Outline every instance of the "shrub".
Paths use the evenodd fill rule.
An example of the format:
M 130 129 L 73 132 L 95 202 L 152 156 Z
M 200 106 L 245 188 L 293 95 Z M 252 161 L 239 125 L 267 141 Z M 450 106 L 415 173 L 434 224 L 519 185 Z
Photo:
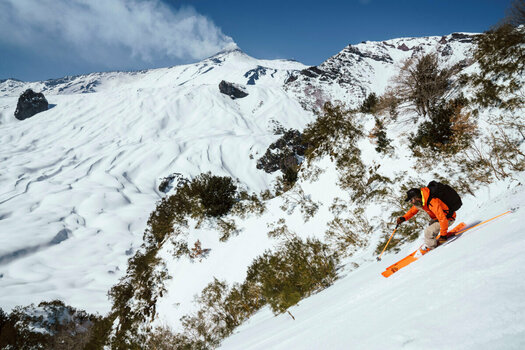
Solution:
M 336 266 L 339 260 L 338 256 L 330 250 L 328 246 L 317 240 L 311 239 L 303 241 L 297 237 L 286 241 L 281 249 L 275 252 L 267 251 L 253 262 L 248 269 L 246 281 L 252 283 L 260 288 L 262 296 L 275 313 L 282 313 L 313 292 L 328 287 L 336 278 Z
M 350 256 L 359 247 L 363 247 L 367 241 L 367 237 L 372 231 L 372 227 L 364 215 L 364 209 L 357 209 L 351 218 L 343 219 L 339 217 L 336 217 L 328 223 L 328 229 L 325 235 L 326 239 L 335 248 L 333 249 L 343 256 Z
M 328 154 L 333 159 L 338 160 L 344 151 L 348 150 L 354 153 L 358 152 L 356 145 L 357 141 L 363 134 L 361 130 L 363 128 L 358 123 L 354 112 L 349 110 L 345 110 L 341 105 L 333 105 L 328 102 L 324 104 L 322 112 L 313 123 L 308 124 L 303 133 L 303 141 L 308 144 L 308 148 L 305 154 L 308 162 Z
M 448 68 L 440 68 L 437 54 L 432 53 L 409 58 L 405 61 L 395 82 L 397 95 L 402 101 L 407 102 L 409 106 L 415 110 L 419 116 L 427 116 L 438 106 L 445 95 L 451 88 L 452 77 L 460 71 L 460 65 L 455 65 Z
M 375 115 L 388 116 L 392 120 L 396 120 L 399 114 L 398 110 L 400 102 L 401 102 L 394 89 L 389 87 L 386 92 L 381 96 L 380 96 L 377 104 L 375 107 Z
M 204 215 L 210 217 L 219 217 L 228 213 L 235 203 L 236 201 L 235 194 L 236 196 L 237 186 L 230 177 L 225 177 L 215 176 L 210 173 L 203 173 L 196 177 L 190 184 L 189 194 L 199 198 L 204 211 Z
M 25 307 L 17 307 L 8 315 L 0 309 L 0 348 L 5 349 L 54 349 L 58 350 L 91 349 L 90 344 L 94 344 L 94 337 L 102 334 L 96 328 L 104 318 L 94 315 L 88 314 L 84 311 L 75 309 L 58 300 L 49 302 L 42 302 L 36 306 L 32 304 Z
M 368 113 L 375 114 L 377 105 L 378 105 L 379 100 L 376 95 L 376 94 L 372 92 L 365 98 L 360 108 L 360 112 L 364 113 Z
M 283 204 L 279 207 L 284 211 L 286 211 L 289 215 L 292 214 L 295 208 L 299 207 L 301 213 L 305 222 L 312 218 L 317 212 L 321 203 L 314 202 L 311 198 L 311 196 L 306 194 L 300 186 L 296 186 L 291 190 L 282 195 L 283 199 Z
M 523 106 L 525 101 L 523 95 L 520 91 L 524 83 L 523 76 L 525 69 L 525 34 L 525 27 L 515 27 L 511 24 L 506 23 L 499 26 L 477 37 L 475 42 L 476 46 L 474 53 L 474 59 L 479 65 L 481 73 L 473 75 L 472 80 L 474 87 L 478 88 L 476 95 L 476 102 L 484 107 L 493 106 L 500 107 L 506 109 L 514 109 Z
M 387 137 L 386 129 L 383 121 L 379 118 L 375 116 L 375 125 L 373 129 L 370 134 L 370 137 L 376 140 L 376 145 L 375 150 L 379 153 L 389 154 L 393 151 L 393 147 L 390 145 L 392 140 Z
M 465 98 L 461 97 L 447 102 L 443 101 L 430 109 L 430 120 L 423 121 L 419 126 L 417 132 L 410 137 L 410 145 L 415 156 L 420 157 L 432 157 L 434 154 L 426 154 L 425 149 L 439 153 L 454 154 L 468 146 L 477 132 L 475 123 L 471 121 L 471 114 L 462 112 L 467 102 Z

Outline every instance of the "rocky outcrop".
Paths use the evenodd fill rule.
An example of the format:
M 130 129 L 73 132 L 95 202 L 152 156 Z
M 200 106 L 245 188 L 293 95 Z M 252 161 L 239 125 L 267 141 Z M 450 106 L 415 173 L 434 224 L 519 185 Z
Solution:
M 184 177 L 181 173 L 174 173 L 170 175 L 161 179 L 161 182 L 158 188 L 159 192 L 167 193 L 174 189 L 177 189 L 181 187 L 189 182 L 189 180 L 185 178 Z
M 23 120 L 31 117 L 40 112 L 48 110 L 48 102 L 42 93 L 36 93 L 32 90 L 28 89 L 19 97 L 17 107 L 14 116 L 19 120 Z
M 283 136 L 269 146 L 264 156 L 258 159 L 256 167 L 263 170 L 268 173 L 271 173 L 280 170 L 284 173 L 287 168 L 292 168 L 300 164 L 305 154 L 307 147 L 303 142 L 301 133 L 298 130 L 290 129 L 283 134 Z
M 233 99 L 239 98 L 243 98 L 249 95 L 239 86 L 235 84 L 227 82 L 223 80 L 223 81 L 220 82 L 219 87 L 220 92 L 229 96 Z
M 408 46 L 404 43 L 403 43 L 396 48 L 398 49 L 405 52 L 410 50 Z

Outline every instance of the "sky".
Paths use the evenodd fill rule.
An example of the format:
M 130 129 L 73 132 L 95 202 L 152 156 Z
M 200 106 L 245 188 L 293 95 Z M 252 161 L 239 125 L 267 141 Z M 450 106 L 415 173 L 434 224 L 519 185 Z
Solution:
M 401 37 L 444 35 L 454 32 L 483 32 L 503 18 L 512 0 L 346 0 L 342 1 L 284 0 L 247 1 L 243 0 L 0 0 L 0 79 L 14 78 L 26 81 L 34 81 L 95 72 L 119 70 L 135 70 L 163 67 L 199 61 L 235 43 L 246 53 L 256 58 L 267 59 L 283 58 L 296 60 L 308 65 L 317 65 L 342 50 L 345 46 L 363 41 L 378 41 Z

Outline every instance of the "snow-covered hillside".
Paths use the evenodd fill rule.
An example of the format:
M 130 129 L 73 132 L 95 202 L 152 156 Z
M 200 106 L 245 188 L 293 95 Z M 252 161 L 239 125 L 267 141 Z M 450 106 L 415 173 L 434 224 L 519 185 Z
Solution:
M 271 188 L 277 176 L 257 169 L 256 162 L 277 138 L 275 127 L 303 130 L 326 101 L 338 101 L 355 109 L 370 92 L 381 96 L 406 59 L 424 53 L 436 53 L 442 68 L 460 63 L 461 69 L 476 69 L 469 58 L 473 35 L 457 33 L 442 37 L 408 38 L 351 45 L 315 68 L 294 61 L 254 59 L 235 47 L 195 64 L 137 72 L 98 73 L 43 82 L 1 81 L 0 86 L 0 305 L 4 309 L 58 298 L 73 307 L 106 314 L 111 308 L 106 292 L 126 274 L 127 260 L 148 248 L 159 265 L 143 267 L 147 272 L 136 273 L 140 288 L 129 282 L 114 318 L 126 318 L 120 311 L 138 311 L 129 330 L 143 330 L 162 325 L 178 333 L 184 328 L 183 315 L 194 315 L 200 306 L 192 301 L 215 277 L 231 286 L 244 281 L 248 267 L 261 253 L 284 246 L 283 238 L 269 237 L 272 230 L 303 239 L 313 237 L 326 241 L 329 228 L 354 241 L 339 252 L 342 258 L 336 284 L 301 301 L 287 313 L 275 316 L 266 305 L 222 343 L 223 349 L 269 349 L 490 348 L 517 348 L 525 342 L 524 304 L 519 298 L 525 284 L 516 280 L 525 261 L 520 255 L 525 174 L 517 173 L 488 187 L 464 186 L 464 205 L 458 212 L 458 220 L 473 223 L 513 209 L 513 213 L 469 232 L 454 243 L 440 248 L 386 280 L 379 272 L 422 244 L 409 238 L 398 254 L 388 251 L 381 262 L 375 261 L 375 251 L 391 228 L 393 212 L 405 210 L 404 187 L 423 186 L 437 176 L 448 176 L 459 184 L 465 179 L 456 169 L 445 169 L 442 163 L 423 166 L 410 149 L 408 136 L 421 122 L 408 107 L 400 118 L 385 118 L 385 137 L 390 138 L 389 151 L 377 152 L 378 116 L 356 110 L 336 116 L 350 134 L 327 139 L 332 151 L 305 161 L 291 190 L 264 201 L 264 213 L 230 213 L 222 217 L 236 227 L 229 239 L 222 239 L 216 217 L 197 223 L 195 217 L 188 218 L 171 237 L 153 237 L 154 244 L 140 248 L 150 213 L 165 194 L 158 190 L 161 178 L 177 172 L 190 179 L 204 172 L 236 178 L 252 193 Z M 51 108 L 21 122 L 13 117 L 19 94 L 28 88 L 44 92 Z M 236 100 L 219 92 L 218 84 L 223 80 L 240 85 L 249 95 Z M 210 252 L 197 259 L 176 252 L 178 240 L 192 247 L 198 242 Z M 483 135 L 492 111 L 483 109 L 476 117 Z M 133 292 L 147 286 L 149 300 L 141 300 Z M 169 280 L 147 274 L 165 267 Z M 344 154 L 356 157 L 338 163 Z M 146 307 L 153 311 L 147 316 L 140 314 Z
M 405 38 L 393 39 L 381 42 L 363 42 L 356 45 L 350 45 L 318 66 L 308 68 L 294 75 L 287 81 L 286 88 L 295 93 L 298 99 L 308 108 L 319 109 L 325 101 L 338 101 L 355 109 L 367 95 L 373 92 L 379 95 L 383 94 L 393 78 L 398 72 L 404 60 L 425 53 L 432 52 L 438 54 L 443 65 L 451 65 L 463 62 L 467 64 L 467 58 L 472 47 L 473 38 L 475 34 L 467 33 L 454 33 L 441 37 Z
M 404 247 L 399 254 L 388 255 L 378 262 L 371 258 L 357 270 L 347 273 L 331 287 L 303 301 L 289 310 L 296 320 L 285 314 L 274 316 L 269 309 L 262 310 L 243 325 L 230 337 L 226 339 L 220 349 L 262 349 L 445 349 L 523 349 L 525 345 L 525 302 L 522 297 L 525 283 L 520 277 L 525 271 L 522 249 L 524 245 L 525 187 L 500 183 L 465 199 L 465 206 L 461 209 L 460 219 L 468 224 L 491 218 L 512 208 L 514 212 L 467 232 L 455 242 L 441 247 L 387 279 L 380 274 L 388 266 L 419 247 L 420 241 Z
M 305 68 L 301 63 L 282 60 L 268 61 L 251 58 L 238 49 L 231 49 L 196 64 L 132 73 L 99 73 L 45 82 L 26 83 L 9 80 L 0 84 L 0 247 L 0 305 L 7 310 L 15 306 L 57 298 L 90 311 L 106 312 L 110 305 L 105 294 L 126 269 L 126 262 L 140 244 L 149 214 L 163 194 L 157 191 L 161 178 L 177 172 L 189 177 L 208 171 L 237 178 L 252 191 L 264 190 L 274 177 L 255 168 L 256 159 L 276 137 L 273 132 L 276 122 L 286 128 L 301 128 L 315 117 L 300 107 L 299 103 L 283 90 L 282 83 L 293 71 Z M 22 122 L 13 117 L 19 94 L 29 87 L 44 92 L 52 108 Z M 235 100 L 219 92 L 218 85 L 221 80 L 245 85 L 249 96 Z

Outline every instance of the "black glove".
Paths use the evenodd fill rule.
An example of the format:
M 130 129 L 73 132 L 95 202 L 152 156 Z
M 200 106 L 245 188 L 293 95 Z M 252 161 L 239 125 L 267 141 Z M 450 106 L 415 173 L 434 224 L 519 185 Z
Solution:
M 403 217 L 398 217 L 396 222 L 397 224 L 398 225 L 399 225 L 407 220 Z

